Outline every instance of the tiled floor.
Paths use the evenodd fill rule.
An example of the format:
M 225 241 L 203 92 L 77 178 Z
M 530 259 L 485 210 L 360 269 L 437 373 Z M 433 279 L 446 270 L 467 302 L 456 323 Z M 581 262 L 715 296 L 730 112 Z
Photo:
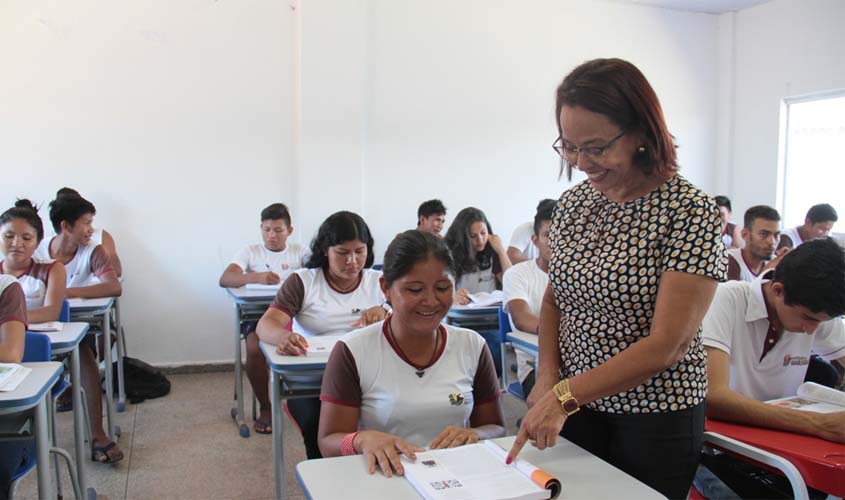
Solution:
M 253 433 L 246 439 L 240 437 L 230 415 L 233 374 L 229 372 L 183 375 L 171 375 L 172 391 L 167 397 L 127 406 L 126 411 L 118 415 L 117 422 L 122 431 L 119 443 L 125 454 L 124 460 L 114 465 L 86 463 L 90 485 L 96 488 L 99 499 L 232 499 L 247 500 L 272 498 L 274 493 L 271 437 Z M 305 458 L 301 438 L 296 429 L 285 416 L 286 497 L 293 500 L 305 498 L 295 478 L 294 466 Z M 59 447 L 73 451 L 72 412 L 58 414 Z M 524 413 L 524 404 L 506 394 L 504 405 L 509 434 L 513 434 L 516 419 Z M 24 481 L 18 491 L 18 498 L 33 499 L 37 497 L 35 476 L 33 472 Z M 65 468 L 62 473 L 62 485 L 65 499 L 74 497 Z M 245 390 L 250 387 L 245 378 Z

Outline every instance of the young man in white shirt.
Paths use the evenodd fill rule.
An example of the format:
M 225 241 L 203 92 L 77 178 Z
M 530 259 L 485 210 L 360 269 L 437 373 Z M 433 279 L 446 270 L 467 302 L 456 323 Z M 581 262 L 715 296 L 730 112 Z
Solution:
M 548 274 L 550 254 L 549 239 L 549 231 L 556 201 L 549 199 L 540 203 L 533 222 L 533 233 L 531 240 L 539 255 L 535 259 L 521 262 L 508 269 L 503 275 L 503 290 L 506 296 L 504 309 L 509 315 L 512 330 L 536 335 L 539 323 L 539 315 L 543 297 L 549 281 Z M 535 380 L 533 363 L 534 357 L 520 350 L 516 350 L 518 377 L 526 397 L 533 388 Z
M 233 288 L 251 284 L 280 285 L 294 270 L 302 268 L 309 255 L 308 250 L 300 245 L 286 242 L 293 232 L 289 209 L 283 203 L 274 203 L 262 210 L 260 226 L 263 244 L 254 244 L 244 247 L 234 258 L 222 274 L 219 281 L 221 287 Z M 269 397 L 269 377 L 268 366 L 259 346 L 259 341 L 255 333 L 257 321 L 251 321 L 242 325 L 242 332 L 246 339 L 246 372 L 260 406 L 260 413 L 255 422 L 254 428 L 257 433 L 268 434 L 272 432 L 271 421 L 271 405 Z
M 418 209 L 418 217 L 417 230 L 430 233 L 440 237 L 440 234 L 445 224 L 447 209 L 440 199 L 433 199 L 422 203 Z
M 807 241 L 828 237 L 838 217 L 836 210 L 829 204 L 823 203 L 812 206 L 808 211 L 803 225 L 784 230 L 778 248 L 788 247 L 789 248 L 795 248 Z
M 513 264 L 531 260 L 537 258 L 539 254 L 538 247 L 533 243 L 534 235 L 536 234 L 533 221 L 528 221 L 521 224 L 513 231 L 512 236 L 507 249 L 507 254 Z M 537 206 L 537 211 L 539 211 L 541 206 L 550 202 L 554 203 L 557 200 L 547 199 L 542 199 Z
M 845 325 L 840 317 L 845 311 L 845 254 L 840 246 L 828 238 L 806 243 L 785 255 L 775 269 L 750 282 L 736 281 L 720 284 L 702 325 L 702 337 L 708 356 L 709 388 L 707 398 L 707 416 L 711 418 L 817 436 L 823 439 L 845 443 L 845 412 L 827 414 L 795 410 L 767 404 L 767 400 L 793 396 L 804 379 L 812 350 L 825 359 L 845 364 Z M 760 485 L 747 478 L 737 479 L 735 463 L 730 457 L 705 457 L 704 463 L 742 497 L 771 495 L 771 491 L 759 490 Z M 696 484 L 704 495 L 712 498 L 712 490 L 700 481 L 707 472 L 700 469 Z
M 745 243 L 744 249 L 732 248 L 725 250 L 728 258 L 728 280 L 752 281 L 763 271 L 777 265 L 776 248 L 781 238 L 780 225 L 780 217 L 776 209 L 763 205 L 759 205 L 749 208 L 744 214 L 744 226 L 741 232 L 741 236 Z M 789 249 L 782 249 L 777 253 L 781 255 Z

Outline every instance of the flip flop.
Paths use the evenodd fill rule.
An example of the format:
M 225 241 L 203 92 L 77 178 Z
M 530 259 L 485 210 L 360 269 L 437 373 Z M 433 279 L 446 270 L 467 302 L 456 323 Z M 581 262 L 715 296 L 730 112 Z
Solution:
M 55 403 L 57 412 L 67 412 L 73 410 L 73 402 L 71 398 L 63 399 L 59 398 Z
M 272 434 L 272 423 L 270 419 L 255 418 L 254 428 L 255 432 L 259 434 Z
M 118 462 L 124 458 L 123 452 L 119 449 L 117 449 L 117 453 L 113 455 L 109 455 L 109 451 L 116 448 L 117 444 L 113 441 L 102 447 L 92 446 L 91 456 L 91 460 L 95 462 L 107 464 Z

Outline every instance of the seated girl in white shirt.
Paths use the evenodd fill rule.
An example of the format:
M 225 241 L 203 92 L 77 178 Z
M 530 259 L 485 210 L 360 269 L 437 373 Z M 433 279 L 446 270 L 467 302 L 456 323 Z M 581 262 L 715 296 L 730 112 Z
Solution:
M 322 415 L 319 434 L 320 448 L 324 456 L 363 454 L 367 456 L 369 472 L 374 473 L 377 464 L 385 475 L 403 474 L 399 453 L 412 459 L 422 446 L 434 448 L 454 447 L 504 435 L 503 419 L 498 386 L 493 360 L 483 338 L 472 330 L 443 325 L 443 320 L 452 304 L 454 288 L 454 265 L 448 248 L 442 240 L 430 234 L 412 230 L 397 235 L 386 251 L 381 287 L 393 312 L 383 321 L 347 334 L 336 345 L 328 361 L 322 384 Z
M 364 326 L 384 319 L 386 313 L 383 307 L 384 299 L 378 280 L 380 273 L 368 268 L 372 265 L 374 240 L 367 225 L 359 215 L 344 211 L 331 215 L 321 225 L 311 245 L 311 255 L 304 269 L 297 270 L 286 279 L 273 302 L 257 324 L 256 332 L 260 340 L 277 346 L 277 353 L 296 356 L 305 354 L 308 344 L 307 337 L 344 334 L 357 327 Z M 287 403 L 289 411 L 303 433 L 308 458 L 320 458 L 317 435 L 320 411 L 319 398 L 291 399 Z M 288 328 L 293 319 L 293 329 Z

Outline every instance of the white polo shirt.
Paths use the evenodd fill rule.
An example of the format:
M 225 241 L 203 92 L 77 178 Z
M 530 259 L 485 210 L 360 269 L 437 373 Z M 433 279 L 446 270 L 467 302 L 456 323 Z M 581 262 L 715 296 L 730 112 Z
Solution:
M 503 291 L 507 297 L 504 306 L 504 311 L 508 313 L 512 331 L 520 331 L 515 325 L 509 309 L 510 302 L 516 300 L 522 300 L 526 302 L 531 313 L 539 317 L 543 297 L 549 281 L 548 274 L 537 266 L 536 259 L 521 262 L 508 269 L 503 275 Z M 532 369 L 529 363 L 536 358 L 520 349 L 515 349 L 519 382 L 523 382 Z
M 821 323 L 812 335 L 799 332 L 784 331 L 782 336 L 761 361 L 760 357 L 769 327 L 769 321 L 761 287 L 768 273 L 750 282 L 734 281 L 719 284 L 715 296 L 702 324 L 702 340 L 704 345 L 724 351 L 730 355 L 730 386 L 731 390 L 760 401 L 793 396 L 804 379 L 811 351 L 828 360 L 837 359 L 845 356 L 845 325 L 840 317 Z
M 537 248 L 533 243 L 531 239 L 534 233 L 534 224 L 532 220 L 519 225 L 513 232 L 509 245 L 509 247 L 518 248 L 526 259 L 534 259 L 539 256 L 539 252 Z
M 725 253 L 729 260 L 728 263 L 728 280 L 732 279 L 732 270 L 733 266 L 737 266 L 739 269 L 739 280 L 744 281 L 752 281 L 758 277 L 751 271 L 741 253 L 741 249 L 736 248 L 726 249 Z
M 304 267 L 307 260 L 310 255 L 310 251 L 298 244 L 288 243 L 285 249 L 277 252 L 268 250 L 264 244 L 252 244 L 241 249 L 230 262 L 239 266 L 244 273 L 264 272 L 271 271 L 280 276 L 283 282 L 294 270 Z
M 803 242 L 798 231 L 798 227 L 791 227 L 793 228 L 784 229 L 782 232 L 781 238 L 788 237 L 791 242 L 791 245 L 787 245 L 794 249 L 801 245 Z M 779 243 L 779 247 L 781 246 Z

